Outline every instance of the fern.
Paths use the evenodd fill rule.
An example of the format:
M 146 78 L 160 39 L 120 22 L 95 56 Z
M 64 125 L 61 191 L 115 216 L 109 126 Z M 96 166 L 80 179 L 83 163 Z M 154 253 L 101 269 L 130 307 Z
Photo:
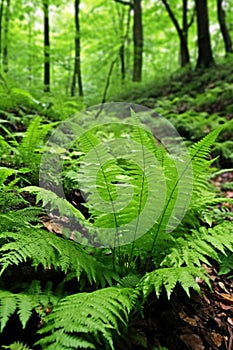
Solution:
M 39 166 L 42 152 L 46 136 L 50 132 L 51 128 L 57 123 L 43 124 L 43 126 L 41 122 L 42 120 L 40 116 L 36 116 L 31 122 L 26 131 L 23 135 L 21 142 L 19 144 L 16 140 L 13 142 L 14 148 L 14 161 L 17 166 L 26 166 L 30 169 L 32 173 L 31 177 L 33 181 L 37 181 L 38 177 Z
M 11 316 L 16 312 L 18 316 L 23 329 L 25 328 L 31 316 L 33 311 L 37 313 L 39 317 L 44 318 L 46 315 L 46 309 L 49 307 L 54 307 L 58 302 L 61 297 L 59 290 L 55 292 L 52 291 L 52 285 L 49 281 L 42 290 L 41 285 L 39 280 L 34 280 L 30 285 L 21 292 L 17 293 L 13 293 L 9 291 L 5 290 L 0 290 L 0 318 L 1 332 L 2 332 Z
M 216 226 L 207 230 L 205 227 L 202 227 L 198 230 L 193 230 L 191 234 L 187 234 L 183 236 L 176 239 L 174 247 L 170 249 L 165 258 L 162 262 L 160 266 L 169 266 L 180 267 L 184 264 L 188 266 L 193 265 L 197 266 L 201 266 L 202 261 L 209 265 L 208 258 L 214 259 L 218 261 L 220 252 L 224 254 L 228 251 L 233 251 L 233 228 L 230 222 L 226 222 Z
M 49 316 L 45 318 L 46 324 L 39 332 L 44 337 L 38 342 L 43 349 L 50 350 L 57 349 L 61 350 L 82 348 L 83 349 L 96 349 L 97 344 L 107 349 L 114 349 L 113 339 L 113 332 L 119 333 L 119 323 L 123 324 L 126 328 L 129 314 L 133 306 L 132 296 L 135 292 L 131 289 L 122 288 L 120 289 L 114 287 L 100 290 L 90 293 L 84 293 L 76 294 L 66 297 L 60 301 Z
M 166 202 L 162 214 L 154 228 L 154 237 L 152 247 L 152 251 L 154 250 L 157 239 L 165 238 L 166 231 L 172 231 L 176 227 L 180 220 L 184 215 L 186 210 L 192 211 L 195 201 L 199 199 L 200 191 L 206 191 L 208 188 L 208 183 L 207 178 L 210 162 L 206 160 L 206 159 L 210 153 L 210 149 L 222 128 L 219 128 L 209 134 L 200 141 L 192 146 L 190 149 L 190 159 L 186 159 L 179 171 L 178 175 L 174 168 L 174 163 L 167 157 L 164 158 L 164 166 L 167 176 L 168 190 Z M 190 186 L 193 187 L 191 201 L 189 204 L 188 196 L 190 196 Z M 168 235 L 166 239 L 170 239 Z M 183 161 L 181 158 L 181 164 Z M 191 217 L 194 217 L 193 213 Z M 180 161 L 179 166 L 180 168 Z
M 14 350 L 32 350 L 32 349 L 22 343 L 18 342 L 15 342 L 10 345 L 8 346 L 1 346 L 5 349 Z
M 12 315 L 18 310 L 19 319 L 20 319 L 23 328 L 25 328 L 26 324 L 28 321 L 32 313 L 32 310 L 36 308 L 37 304 L 37 302 L 33 300 L 32 296 L 30 296 L 22 294 L 15 294 L 11 293 L 8 291 L 0 291 L 0 315 L 1 332 L 2 332 L 7 322 Z
M 231 254 L 226 255 L 220 254 L 219 261 L 220 259 L 219 268 L 219 275 L 222 275 L 227 274 L 233 270 L 233 255 Z
M 145 300 L 154 289 L 159 298 L 163 287 L 164 288 L 169 299 L 174 289 L 178 282 L 187 294 L 190 297 L 190 289 L 195 290 L 200 293 L 200 288 L 198 284 L 195 279 L 198 277 L 205 281 L 210 287 L 209 279 L 206 272 L 203 268 L 192 266 L 187 266 L 185 267 L 178 267 L 160 268 L 151 272 L 145 274 L 145 275 L 141 280 L 138 285 L 139 290 L 142 290 Z
M 70 215 L 70 214 L 74 216 L 79 219 L 83 220 L 85 219 L 82 213 L 64 198 L 59 197 L 57 194 L 49 190 L 35 186 L 28 186 L 21 189 L 21 192 L 25 191 L 31 193 L 36 194 L 36 199 L 37 205 L 41 200 L 42 202 L 44 207 L 48 206 L 49 204 L 49 208 L 52 212 L 56 208 L 62 216 Z
M 8 268 L 13 265 L 18 265 L 30 260 L 33 267 L 43 266 L 44 269 L 53 267 L 55 270 L 60 269 L 66 273 L 69 271 L 75 271 L 76 278 L 80 279 L 82 272 L 85 272 L 90 282 L 100 283 L 104 286 L 106 282 L 111 284 L 111 278 L 116 279 L 117 278 L 116 274 L 97 261 L 82 248 L 77 244 L 67 239 L 62 239 L 42 229 L 31 226 L 28 221 L 28 228 L 26 225 L 22 226 L 12 224 L 14 218 L 7 214 L 5 215 L 1 214 L 5 226 L 12 225 L 13 230 L 9 229 L 0 233 L 0 242 L 3 243 L 0 249 L 0 272 L 1 274 Z M 22 224 L 25 224 L 24 220 L 22 220 Z M 25 210 L 26 214 L 29 210 Z

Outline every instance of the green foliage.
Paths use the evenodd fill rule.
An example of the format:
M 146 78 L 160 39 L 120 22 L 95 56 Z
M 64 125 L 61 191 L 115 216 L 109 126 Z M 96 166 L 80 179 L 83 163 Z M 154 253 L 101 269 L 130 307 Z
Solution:
M 21 293 L 17 294 L 10 293 L 9 291 L 1 291 L 0 295 L 1 295 L 0 309 L 1 313 L 1 333 L 5 327 L 7 322 L 12 315 L 17 311 L 17 313 L 23 329 L 25 328 L 28 321 L 32 313 L 33 308 L 34 310 L 38 305 L 38 301 L 40 300 L 37 300 L 30 295 L 30 296 Z
M 51 191 L 46 189 L 35 186 L 29 186 L 22 188 L 21 191 L 25 191 L 31 193 L 36 194 L 36 201 L 37 205 L 41 200 L 45 208 L 48 204 L 51 211 L 58 208 L 60 215 L 65 216 L 71 214 L 75 215 L 76 218 L 84 220 L 84 217 L 82 213 L 78 210 L 69 202 L 64 198 L 59 197 L 58 195 Z
M 219 258 L 220 258 L 219 269 L 219 275 L 224 275 L 230 273 L 233 269 L 233 255 L 229 251 L 227 255 L 221 254 Z
M 102 264 L 98 262 L 83 249 L 79 245 L 68 239 L 62 239 L 38 227 L 34 227 L 31 223 L 37 221 L 38 209 L 32 208 L 27 208 L 22 210 L 18 210 L 15 216 L 15 212 L 9 212 L 6 214 L 0 214 L 2 229 L 0 236 L 0 240 L 2 243 L 0 250 L 1 255 L 0 260 L 1 274 L 12 265 L 18 265 L 30 260 L 32 267 L 43 266 L 44 269 L 52 268 L 56 270 L 60 269 L 66 273 L 73 271 L 78 281 L 84 271 L 90 283 L 100 283 L 103 287 L 106 283 L 111 283 L 111 279 L 115 277 L 114 273 Z
M 44 143 L 45 138 L 48 133 L 55 124 L 47 124 L 41 125 L 41 118 L 37 115 L 32 121 L 24 134 L 21 142 L 17 146 L 17 153 L 16 158 L 18 164 L 23 164 L 27 166 L 32 166 L 32 171 L 37 165 L 37 168 L 40 160 L 41 149 Z
M 59 290 L 52 292 L 52 285 L 49 281 L 43 289 L 42 289 L 40 281 L 34 279 L 31 284 L 20 293 L 13 293 L 9 291 L 5 290 L 0 290 L 0 311 L 1 311 L 0 315 L 1 333 L 13 314 L 17 314 L 23 330 L 25 329 L 29 320 L 32 315 L 32 312 L 36 312 L 41 319 L 45 318 L 47 313 L 46 311 L 48 308 L 50 309 L 58 303 L 61 297 Z
M 209 133 L 202 139 L 189 147 L 188 151 L 178 149 L 176 141 L 171 137 L 164 141 L 169 150 L 159 142 L 155 142 L 152 134 L 137 121 L 133 114 L 129 124 L 114 123 L 115 119 L 102 125 L 90 127 L 88 118 L 81 120 L 86 131 L 70 121 L 65 124 L 70 132 L 73 126 L 82 135 L 70 146 L 69 135 L 57 134 L 58 138 L 64 136 L 64 148 L 50 148 L 53 152 L 46 152 L 45 139 L 52 125 L 42 124 L 40 116 L 33 119 L 20 143 L 14 143 L 16 164 L 29 167 L 17 170 L 1 166 L 0 171 L 0 191 L 12 193 L 14 187 L 30 169 L 34 177 L 42 155 L 49 165 L 46 169 L 46 180 L 49 184 L 56 180 L 57 173 L 50 167 L 54 155 L 61 155 L 65 160 L 62 168 L 66 190 L 82 190 L 86 197 L 83 206 L 88 213 L 87 218 L 79 207 L 72 204 L 64 197 L 59 197 L 55 190 L 34 186 L 22 187 L 20 191 L 25 197 L 35 195 L 36 204 L 32 208 L 24 199 L 23 208 L 7 208 L 6 203 L 1 204 L 0 217 L 1 226 L 0 239 L 1 306 L 0 315 L 1 331 L 5 328 L 12 315 L 18 315 L 22 328 L 27 328 L 33 312 L 37 314 L 43 326 L 38 333 L 39 339 L 37 343 L 43 349 L 102 349 L 117 350 L 122 343 L 125 348 L 132 348 L 127 338 L 131 328 L 131 318 L 142 313 L 143 305 L 154 290 L 158 298 L 164 291 L 169 299 L 178 284 L 189 295 L 192 288 L 200 293 L 199 278 L 210 286 L 208 273 L 202 268 L 202 263 L 210 264 L 212 259 L 220 263 L 220 273 L 230 272 L 232 262 L 227 258 L 233 250 L 233 232 L 231 222 L 217 220 L 211 229 L 203 226 L 203 222 L 211 226 L 215 220 L 208 220 L 206 213 L 220 201 L 209 182 L 210 166 L 214 160 L 210 158 L 210 152 L 220 132 L 225 132 L 229 124 Z M 48 220 L 57 219 L 62 227 L 57 234 L 48 231 L 41 225 L 46 212 L 42 208 L 46 208 Z M 152 129 L 165 128 L 167 124 L 150 119 Z M 19 348 L 26 349 L 21 343 L 16 344 Z M 155 219 L 153 214 L 158 211 L 160 215 Z M 78 168 L 80 178 L 76 177 Z M 231 199 L 223 199 L 232 203 Z
M 44 336 L 38 343 L 48 350 L 57 349 L 58 345 L 60 350 L 67 349 L 75 349 L 79 348 L 86 349 L 96 349 L 97 344 L 107 349 L 114 349 L 112 337 L 113 332 L 120 334 L 119 325 L 120 322 L 127 328 L 128 316 L 133 306 L 133 299 L 132 295 L 136 293 L 133 289 L 119 288 L 108 288 L 89 293 L 80 293 L 69 296 L 61 300 L 54 309 L 52 313 L 46 318 L 46 325 L 38 332 Z M 77 314 L 79 315 L 77 319 Z
M 197 276 L 205 281 L 210 286 L 207 275 L 204 269 L 200 268 L 190 265 L 191 266 L 180 267 L 176 267 L 160 268 L 151 272 L 145 274 L 145 275 L 139 283 L 139 287 L 142 291 L 145 298 L 149 297 L 148 296 L 154 289 L 158 297 L 159 297 L 162 291 L 162 288 L 164 288 L 169 299 L 174 289 L 178 282 L 190 297 L 190 289 L 193 289 L 200 293 L 200 288 L 198 284 L 195 280 Z
M 21 178 L 17 175 L 21 175 L 28 171 L 26 170 L 28 169 L 21 169 L 21 171 L 14 169 L 6 167 L 0 167 L 0 212 L 3 212 L 7 210 L 23 203 L 25 203 L 24 199 L 20 195 L 16 187 L 17 184 Z M 11 180 L 8 179 L 10 178 Z
M 33 350 L 22 343 L 18 342 L 15 342 L 10 345 L 8 346 L 3 346 L 4 349 L 15 350 Z
M 160 266 L 167 266 L 182 267 L 184 263 L 187 266 L 201 266 L 202 261 L 209 264 L 207 257 L 211 257 L 213 259 L 218 260 L 218 252 L 225 254 L 228 250 L 232 252 L 233 248 L 232 241 L 233 243 L 233 230 L 232 226 L 230 222 L 225 222 L 225 223 L 218 225 L 213 228 L 206 229 L 205 227 L 201 227 L 198 231 L 192 231 L 190 235 L 185 235 L 176 239 L 176 245 L 170 251 L 162 262 Z

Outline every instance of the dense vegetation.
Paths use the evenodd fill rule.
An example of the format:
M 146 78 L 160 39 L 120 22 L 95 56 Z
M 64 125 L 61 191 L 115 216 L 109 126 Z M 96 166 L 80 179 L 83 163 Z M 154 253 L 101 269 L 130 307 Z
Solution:
M 232 13 L 231 2 L 216 1 L 216 6 L 209 0 L 209 19 L 205 1 L 141 1 L 84 2 L 73 1 L 74 14 L 68 1 L 35 2 L 1 0 L 0 5 L 0 48 L 2 70 L 0 80 L 0 326 L 0 344 L 2 349 L 22 350 L 109 349 L 190 349 L 190 341 L 166 338 L 151 326 L 156 315 L 171 299 L 179 296 L 185 301 L 190 300 L 206 288 L 213 289 L 212 269 L 231 282 L 233 265 L 232 255 L 233 247 L 232 171 L 233 165 L 233 81 L 231 33 L 230 20 Z M 228 349 L 231 340 L 226 338 L 223 329 L 218 349 Z M 221 280 L 221 285 L 232 304 L 232 287 L 227 288 Z M 205 45 L 200 41 L 204 23 Z M 210 345 L 205 338 L 202 349 Z M 212 52 L 210 34 L 215 46 Z M 159 322 L 167 322 L 169 315 Z M 158 21 L 152 21 L 153 16 L 159 17 Z M 180 56 L 176 63 L 171 59 Z M 214 24 L 220 23 L 218 30 Z

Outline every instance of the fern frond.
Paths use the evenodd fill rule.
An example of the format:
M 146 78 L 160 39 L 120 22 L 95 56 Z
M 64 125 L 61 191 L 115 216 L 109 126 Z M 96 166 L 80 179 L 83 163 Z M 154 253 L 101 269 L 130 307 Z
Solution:
M 176 239 L 174 245 L 167 254 L 165 258 L 161 263 L 161 266 L 167 267 L 169 266 L 180 267 L 184 265 L 189 266 L 201 266 L 202 261 L 209 265 L 209 258 L 219 261 L 219 252 L 226 254 L 226 251 L 233 251 L 233 228 L 231 222 L 226 222 L 218 225 L 213 228 L 209 228 L 208 230 L 204 227 L 200 227 L 199 230 L 192 230 L 192 234 L 185 234 L 184 237 L 180 237 Z
M 186 266 L 184 267 L 176 267 L 162 268 L 153 271 L 146 274 L 139 283 L 137 288 L 142 291 L 145 298 L 151 293 L 154 289 L 158 297 L 161 293 L 163 286 L 169 299 L 177 283 L 179 283 L 189 297 L 190 295 L 190 289 L 193 289 L 200 293 L 200 288 L 198 284 L 195 279 L 198 277 L 203 280 L 210 286 L 208 277 L 206 272 L 203 268 L 199 267 L 189 266 L 191 267 Z
M 188 209 L 192 209 L 192 204 L 200 195 L 200 189 L 208 190 L 208 169 L 210 162 L 206 159 L 210 153 L 210 149 L 216 139 L 222 128 L 218 128 L 209 134 L 197 143 L 190 147 L 190 156 L 174 160 L 173 160 L 168 156 L 164 156 L 164 170 L 166 175 L 167 189 L 167 194 L 166 203 L 157 224 L 154 227 L 154 241 L 152 245 L 152 251 L 155 247 L 156 240 L 162 237 L 166 238 L 165 236 L 166 232 L 171 232 L 178 225 Z M 190 200 L 190 194 L 191 196 L 191 203 Z
M 5 327 L 7 322 L 12 315 L 17 311 L 20 320 L 23 328 L 25 328 L 26 325 L 32 313 L 32 311 L 38 304 L 38 302 L 35 297 L 33 300 L 33 296 L 24 294 L 22 293 L 14 294 L 8 291 L 5 291 L 1 290 L 0 293 L 0 315 L 1 333 Z
M 66 273 L 69 271 L 74 271 L 78 280 L 83 272 L 87 273 L 88 281 L 103 284 L 117 278 L 116 274 L 102 264 L 98 262 L 77 244 L 70 240 L 58 237 L 42 229 L 30 228 L 24 227 L 26 228 L 20 228 L 20 232 L 16 233 L 8 231 L 0 233 L 0 240 L 4 241 L 0 249 L 0 264 L 1 268 L 0 273 L 2 274 L 6 269 L 12 265 L 18 265 L 29 260 L 30 258 L 33 267 L 43 266 L 43 268 L 54 268 L 55 270 L 60 269 Z
M 28 166 L 33 172 L 37 172 L 41 157 L 41 151 L 44 144 L 46 135 L 49 133 L 52 128 L 56 123 L 45 124 L 41 124 L 42 117 L 36 116 L 31 122 L 26 131 L 23 135 L 23 137 L 20 143 L 16 145 L 17 147 L 15 151 L 15 161 L 17 165 L 21 165 Z M 38 174 L 33 174 L 34 177 Z
M 64 198 L 60 197 L 55 193 L 49 190 L 40 187 L 34 186 L 28 186 L 21 189 L 21 193 L 25 191 L 31 193 L 36 194 L 36 199 L 37 205 L 41 200 L 42 202 L 44 207 L 48 206 L 49 204 L 49 208 L 52 212 L 56 208 L 62 216 L 67 216 L 74 215 L 75 217 L 84 221 L 85 219 L 81 212 L 77 209 L 70 203 Z
M 5 349 L 14 350 L 33 350 L 24 344 L 20 342 L 15 342 L 10 345 L 6 346 L 1 346 Z
M 12 231 L 16 230 L 17 231 L 22 227 L 31 227 L 31 223 L 35 224 L 39 222 L 38 215 L 42 214 L 43 212 L 41 208 L 37 207 L 27 207 L 29 208 L 20 209 L 16 211 L 9 211 L 6 213 L 0 213 L 1 229 L 1 231 L 8 231 L 6 230 Z
M 101 289 L 91 293 L 82 293 L 73 295 L 66 297 L 56 306 L 51 314 L 45 319 L 46 325 L 38 332 L 43 335 L 43 339 L 39 340 L 38 344 L 42 345 L 43 349 L 56 350 L 59 346 L 59 350 L 83 348 L 84 349 L 88 348 L 96 349 L 96 339 L 106 349 L 110 348 L 114 349 L 112 337 L 112 332 L 115 331 L 119 332 L 119 323 L 126 325 L 128 320 L 128 316 L 132 308 L 131 297 L 134 293 L 133 289 L 119 288 L 112 288 Z
M 12 175 L 17 173 L 17 170 L 11 168 L 5 167 L 0 167 L 0 186 L 3 186 L 4 183 L 8 177 Z

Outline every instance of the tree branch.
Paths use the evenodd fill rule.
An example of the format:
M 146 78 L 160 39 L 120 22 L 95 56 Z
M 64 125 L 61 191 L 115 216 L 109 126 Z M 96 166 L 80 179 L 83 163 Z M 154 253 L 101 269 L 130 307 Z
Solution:
M 177 31 L 180 37 L 181 35 L 182 37 L 182 31 L 176 18 L 167 1 L 166 0 L 162 0 L 162 2 L 166 8 L 167 11 Z
M 131 9 L 133 9 L 133 4 L 130 2 L 122 0 L 113 0 L 116 2 L 126 6 L 130 6 Z
M 190 21 L 187 26 L 187 28 L 190 28 L 192 25 L 194 21 L 196 13 L 196 6 L 193 10 L 193 11 Z

